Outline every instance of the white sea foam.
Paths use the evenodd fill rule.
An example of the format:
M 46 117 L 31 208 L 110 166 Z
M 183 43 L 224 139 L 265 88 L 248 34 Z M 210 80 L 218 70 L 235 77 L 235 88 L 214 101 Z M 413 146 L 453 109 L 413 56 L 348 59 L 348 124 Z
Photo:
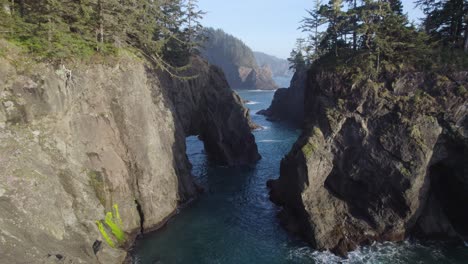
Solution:
M 308 261 L 319 264 L 357 264 L 394 263 L 408 263 L 407 260 L 416 257 L 415 252 L 424 252 L 426 258 L 436 263 L 444 262 L 445 258 L 443 252 L 437 246 L 425 246 L 418 243 L 405 241 L 401 243 L 393 243 L 389 242 L 381 243 L 375 243 L 369 246 L 360 247 L 354 251 L 350 252 L 347 259 L 340 258 L 328 251 L 321 252 L 308 249 L 307 247 L 295 249 L 289 252 L 288 259 L 294 262 L 301 262 Z
M 250 105 L 255 105 L 261 103 L 259 102 L 254 101 L 250 101 L 245 104 Z
M 267 126 L 259 126 L 261 127 L 254 129 L 257 130 L 267 130 L 271 128 Z
M 258 90 L 247 90 L 245 91 L 252 92 L 274 92 L 277 90 L 262 90 L 256 89 Z
M 266 139 L 264 140 L 260 140 L 257 142 L 263 142 L 267 143 L 276 142 L 280 142 L 283 140 L 274 140 L 270 139 Z

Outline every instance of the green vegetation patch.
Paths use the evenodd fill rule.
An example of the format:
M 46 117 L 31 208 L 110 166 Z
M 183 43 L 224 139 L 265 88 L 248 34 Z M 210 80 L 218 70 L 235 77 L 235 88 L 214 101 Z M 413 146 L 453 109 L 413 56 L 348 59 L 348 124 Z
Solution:
M 461 85 L 460 84 L 457 88 L 457 90 L 456 90 L 458 95 L 464 97 L 468 95 L 468 92 L 465 86 Z
M 342 114 L 338 109 L 334 108 L 327 108 L 326 111 L 326 116 L 330 125 L 330 126 L 333 131 L 338 125 L 341 118 L 342 120 L 343 115 Z M 315 130 L 314 134 L 316 132 Z
M 424 143 L 422 135 L 420 130 L 418 126 L 414 125 L 410 127 L 409 130 L 411 138 L 414 140 L 419 147 L 424 148 L 426 147 L 425 143 Z
M 412 173 L 411 175 L 410 169 L 409 171 L 405 166 L 401 165 L 399 168 L 399 170 L 402 174 L 403 175 L 408 178 L 411 177 Z
M 320 129 L 316 126 L 312 129 L 312 133 L 310 137 L 308 142 L 301 148 L 301 150 L 305 158 L 306 158 L 310 157 L 313 153 L 317 151 L 319 148 L 318 144 L 316 142 L 317 137 L 323 137 L 323 135 Z
M 312 153 L 314 153 L 317 149 L 318 147 L 314 144 L 310 142 L 309 142 L 303 146 L 301 150 L 304 155 L 305 159 L 306 158 L 310 157 Z
M 99 220 L 95 222 L 103 238 L 107 243 L 110 246 L 114 248 L 118 246 L 122 246 L 126 240 L 126 236 L 123 230 L 123 224 L 120 215 L 118 205 L 114 204 L 112 208 L 112 212 L 107 212 L 104 220 Z

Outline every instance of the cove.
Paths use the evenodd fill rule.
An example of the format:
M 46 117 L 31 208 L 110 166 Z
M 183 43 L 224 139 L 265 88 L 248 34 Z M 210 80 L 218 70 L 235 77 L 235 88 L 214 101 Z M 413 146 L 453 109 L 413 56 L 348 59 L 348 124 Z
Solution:
M 301 131 L 285 123 L 273 123 L 266 120 L 264 116 L 254 115 L 258 111 L 268 107 L 275 93 L 271 91 L 237 91 L 244 100 L 248 100 L 247 105 L 251 110 L 252 120 L 264 128 L 254 132 L 262 159 L 255 166 L 230 168 L 212 166 L 206 159 L 202 143 L 195 137 L 187 138 L 187 154 L 193 166 L 193 174 L 206 191 L 195 202 L 184 208 L 162 229 L 144 236 L 137 240 L 131 252 L 134 264 L 173 263 L 233 263 L 390 263 L 465 263 L 468 258 L 468 248 L 462 246 L 431 242 L 423 243 L 413 242 L 375 244 L 351 252 L 348 259 L 344 260 L 328 252 L 319 252 L 309 248 L 305 243 L 289 234 L 281 227 L 276 215 L 279 208 L 269 201 L 266 181 L 278 177 L 281 159 L 288 153 Z

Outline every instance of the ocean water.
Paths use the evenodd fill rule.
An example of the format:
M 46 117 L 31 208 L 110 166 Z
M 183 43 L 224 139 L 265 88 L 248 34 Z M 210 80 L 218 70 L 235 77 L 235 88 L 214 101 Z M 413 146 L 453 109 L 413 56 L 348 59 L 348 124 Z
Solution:
M 231 264 L 256 263 L 262 264 L 311 263 L 380 263 L 384 264 L 405 263 L 468 263 L 468 247 L 461 245 L 451 245 L 440 243 L 430 243 L 410 242 L 377 244 L 360 248 L 349 255 L 348 259 L 341 259 L 328 252 L 315 251 L 298 239 L 290 235 L 280 226 L 276 217 L 279 208 L 269 201 L 266 180 L 277 178 L 279 174 L 279 165 L 282 158 L 290 149 L 300 131 L 286 124 L 267 122 L 263 116 L 254 115 L 257 111 L 268 107 L 275 92 L 269 91 L 237 91 L 242 98 L 251 102 L 248 106 L 251 110 L 253 121 L 264 127 L 254 132 L 263 159 L 253 166 L 231 168 L 212 166 L 206 159 L 202 143 L 195 137 L 187 138 L 187 153 L 193 165 L 193 172 L 198 183 L 206 189 L 199 199 L 183 209 L 162 229 L 138 239 L 132 251 L 133 263 L 150 264 L 173 264 L 177 263 L 186 264 L 222 263 Z

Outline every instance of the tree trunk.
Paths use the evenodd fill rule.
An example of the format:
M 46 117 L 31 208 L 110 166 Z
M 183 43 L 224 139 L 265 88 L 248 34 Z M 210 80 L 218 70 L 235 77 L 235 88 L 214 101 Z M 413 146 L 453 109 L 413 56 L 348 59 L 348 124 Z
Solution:
M 467 19 L 464 20 L 467 20 L 467 24 L 465 30 L 464 46 L 464 50 L 467 54 L 468 52 L 468 15 L 466 15 Z
M 51 14 L 52 14 L 51 10 L 50 3 L 47 3 L 47 13 L 48 31 L 48 36 L 49 50 L 51 49 L 52 33 L 53 28 L 52 27 L 52 23 Z
M 357 32 L 356 34 L 357 26 L 357 19 L 355 14 L 353 17 L 353 50 L 357 50 Z M 354 1 L 354 10 L 356 10 L 357 5 L 357 1 L 355 0 Z
M 98 3 L 98 10 L 99 22 L 98 41 L 98 52 L 100 49 L 104 41 L 104 26 L 103 9 L 102 0 L 99 0 Z
M 14 14 L 15 2 L 14 0 L 11 0 L 11 3 L 9 7 L 8 4 L 5 4 L 4 9 L 5 7 L 5 11 L 11 15 L 13 15 Z
M 318 57 L 318 25 L 316 22 L 315 26 L 315 30 L 314 43 L 315 53 L 315 57 Z
M 465 13 L 464 17 L 465 23 L 464 42 L 464 51 L 468 53 L 468 14 Z
M 20 13 L 20 16 L 23 17 L 25 16 L 25 7 L 24 0 L 20 0 L 19 2 L 20 10 L 19 9 Z

